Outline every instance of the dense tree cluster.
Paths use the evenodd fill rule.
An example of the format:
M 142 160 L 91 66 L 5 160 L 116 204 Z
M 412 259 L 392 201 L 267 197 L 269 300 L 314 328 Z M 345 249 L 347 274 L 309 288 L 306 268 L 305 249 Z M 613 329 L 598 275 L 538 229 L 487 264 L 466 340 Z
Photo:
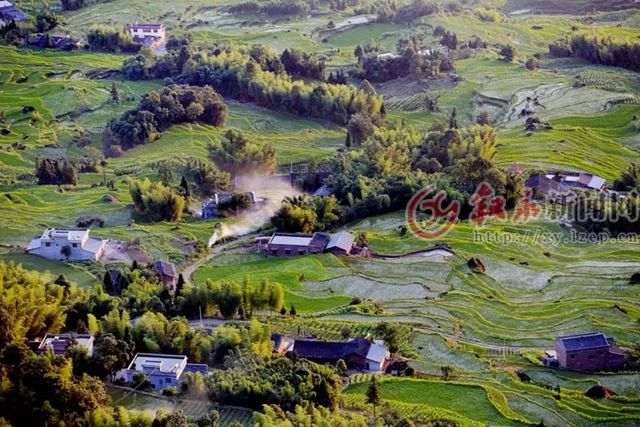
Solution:
M 606 37 L 588 34 L 578 34 L 568 38 L 559 40 L 549 45 L 549 52 L 551 56 L 558 57 L 567 57 L 571 56 L 583 59 L 595 64 L 626 68 L 635 71 L 640 71 L 640 43 L 636 42 L 623 42 L 611 37 Z
M 226 119 L 227 109 L 222 99 L 210 86 L 198 87 L 172 85 L 164 88 L 159 92 L 154 91 L 146 94 L 136 109 L 126 112 L 121 118 L 110 121 L 104 134 L 104 146 L 106 152 L 113 155 L 122 150 L 126 150 L 138 145 L 152 142 L 159 138 L 160 134 L 173 125 L 188 122 L 197 122 L 219 127 L 223 126 Z
M 118 29 L 114 27 L 105 25 L 98 25 L 91 27 L 87 33 L 87 43 L 91 50 L 100 51 L 115 52 L 136 53 L 141 50 L 142 45 L 134 41 L 129 33 L 123 29 Z
M 53 29 L 59 25 L 61 20 L 60 16 L 55 14 L 48 11 L 42 11 L 36 18 L 36 22 L 35 27 L 38 32 L 45 32 Z
M 276 72 L 266 69 L 250 55 L 251 50 L 232 46 L 215 47 L 211 50 L 202 50 L 195 52 L 187 46 L 183 46 L 156 60 L 142 55 L 131 58 L 123 66 L 123 73 L 129 79 L 152 78 L 170 78 L 179 83 L 200 86 L 211 85 L 224 96 L 253 103 L 271 109 L 289 112 L 297 115 L 321 118 L 344 125 L 354 113 L 360 113 L 372 116 L 384 116 L 383 100 L 375 94 L 368 94 L 346 85 L 338 85 L 323 83 L 310 83 L 292 80 L 288 73 L 281 71 Z
M 246 319 L 251 319 L 255 311 L 267 311 L 278 312 L 284 305 L 284 291 L 281 285 L 264 281 L 258 286 L 252 286 L 245 280 L 242 284 L 234 283 L 221 283 L 209 281 L 204 284 L 189 288 L 182 294 L 181 305 L 181 312 L 189 316 L 196 316 L 201 308 L 206 313 L 218 313 L 226 318 L 233 318 L 237 316 Z
M 82 8 L 91 4 L 100 3 L 108 3 L 114 0 L 61 0 L 63 10 L 67 11 L 78 10 Z
M 38 185 L 78 185 L 78 176 L 77 171 L 73 165 L 69 161 L 62 159 L 50 159 L 46 158 L 36 163 L 36 170 L 35 174 L 38 180 Z
M 274 215 L 271 221 L 273 226 L 279 231 L 309 233 L 316 231 L 329 230 L 339 224 L 340 220 L 340 207 L 335 196 L 310 198 L 306 196 L 297 196 L 299 197 L 287 198 L 282 202 L 281 208 Z
M 292 425 L 320 425 L 336 427 L 366 427 L 367 423 L 364 417 L 358 414 L 338 409 L 334 411 L 323 407 L 317 407 L 313 405 L 301 406 L 297 406 L 290 412 L 286 412 L 276 405 L 266 405 L 262 408 L 264 413 L 254 413 L 254 425 L 257 427 L 288 427 Z
M 273 351 L 268 327 L 255 321 L 243 325 L 220 327 L 211 333 L 191 327 L 183 317 L 172 317 L 180 313 L 186 296 L 192 291 L 181 287 L 175 299 L 164 300 L 165 289 L 152 269 L 134 264 L 129 272 L 121 271 L 128 284 L 119 297 L 106 295 L 99 286 L 91 290 L 81 290 L 61 276 L 51 283 L 37 273 L 32 273 L 12 264 L 0 263 L 0 381 L 0 412 L 3 416 L 2 422 L 18 425 L 133 425 L 145 427 L 184 425 L 170 423 L 177 420 L 187 422 L 183 415 L 176 413 L 158 413 L 155 423 L 152 418 L 111 406 L 103 385 L 99 380 L 109 378 L 113 381 L 115 373 L 128 365 L 135 352 L 167 352 L 187 355 L 190 361 L 220 365 L 233 354 L 244 354 L 261 361 Z M 63 357 L 51 353 L 36 355 L 27 345 L 27 341 L 65 330 L 80 333 L 92 333 L 96 338 L 91 357 L 83 347 L 71 344 Z M 262 304 L 277 306 L 282 303 L 282 291 L 265 284 L 241 295 L 242 304 L 252 304 L 253 309 L 264 309 Z M 182 389 L 206 395 L 204 379 L 200 374 L 188 374 Z M 141 389 L 150 384 L 142 374 L 136 380 Z M 211 412 L 197 422 L 212 422 L 217 418 Z M 139 315 L 145 312 L 132 327 L 129 312 Z M 323 389 L 320 382 L 315 389 Z M 162 296 L 164 303 L 157 304 Z M 171 320 L 164 313 L 171 313 Z
M 274 147 L 270 144 L 259 145 L 249 141 L 241 131 L 234 129 L 229 129 L 226 133 L 224 139 L 218 143 L 211 145 L 210 149 L 212 161 L 222 170 L 234 174 L 247 174 L 270 175 L 275 173 L 277 168 L 277 155 Z
M 239 14 L 263 14 L 273 16 L 290 15 L 299 16 L 303 16 L 309 13 L 311 9 L 309 0 L 268 0 L 266 1 L 248 1 L 239 3 L 229 7 L 228 9 L 230 13 Z
M 376 47 L 356 46 L 354 53 L 358 61 L 358 68 L 353 72 L 354 76 L 374 82 L 383 82 L 412 75 L 423 77 L 430 77 L 439 76 L 441 72 L 453 71 L 455 67 L 452 58 L 438 50 L 422 49 L 418 38 L 403 39 L 398 47 L 398 54 L 381 54 Z M 450 46 L 453 42 L 457 46 L 457 38 L 449 43 Z
M 171 188 L 158 183 L 154 183 L 145 178 L 144 180 L 131 180 L 129 184 L 130 186 L 130 192 L 135 209 L 151 221 L 180 221 L 185 205 L 185 199 Z
M 184 185 L 181 180 L 181 186 L 175 189 L 186 199 L 193 195 L 197 195 L 203 197 L 208 197 L 212 195 L 216 192 L 229 190 L 230 180 L 230 174 L 219 170 L 214 163 L 205 159 L 189 156 L 177 156 L 164 160 L 154 165 L 160 179 L 165 185 L 169 185 L 179 179 L 184 178 Z
M 409 3 L 399 7 L 395 1 L 382 1 L 374 7 L 377 14 L 377 20 L 380 22 L 385 22 L 408 23 L 422 17 L 436 14 L 439 10 L 438 6 L 435 2 L 431 2 L 424 0 L 413 0 Z
M 284 67 L 289 74 L 316 79 L 317 80 L 324 80 L 325 68 L 324 60 L 318 57 L 318 55 L 313 53 L 307 53 L 299 49 L 294 48 L 284 49 L 280 59 Z
M 479 184 L 486 181 L 493 187 L 497 194 L 507 197 L 507 208 L 512 207 L 520 196 L 522 181 L 504 172 L 494 162 L 497 141 L 495 130 L 487 126 L 473 125 L 464 129 L 456 129 L 456 120 L 452 117 L 449 129 L 437 122 L 427 135 L 422 135 L 411 126 L 399 126 L 389 129 L 376 131 L 374 135 L 358 146 L 341 154 L 334 161 L 329 185 L 335 190 L 335 195 L 342 206 L 341 221 L 348 221 L 378 213 L 404 209 L 412 195 L 428 184 L 434 185 L 440 190 L 446 190 L 450 200 L 458 200 L 463 204 L 462 216 L 470 212 L 469 198 Z
M 573 36 L 570 43 L 571 52 L 573 56 L 584 59 L 592 63 L 596 64 L 626 68 L 635 71 L 640 71 L 640 42 L 635 42 L 631 43 L 618 41 L 610 37 L 601 37 L 594 35 L 581 34 Z
M 340 401 L 340 396 L 342 385 L 342 380 L 333 367 L 313 363 L 303 359 L 299 360 L 284 358 L 275 358 L 262 361 L 254 356 L 244 356 L 227 360 L 227 370 L 216 370 L 206 380 L 208 392 L 211 399 L 218 402 L 244 406 L 259 409 L 265 404 L 275 404 L 286 410 L 291 410 L 304 402 L 309 402 L 332 409 L 336 409 Z

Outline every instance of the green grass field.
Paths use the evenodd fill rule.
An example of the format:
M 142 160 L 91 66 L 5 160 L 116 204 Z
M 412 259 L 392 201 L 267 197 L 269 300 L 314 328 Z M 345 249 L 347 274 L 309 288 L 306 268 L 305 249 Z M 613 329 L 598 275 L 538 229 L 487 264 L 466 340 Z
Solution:
M 535 359 L 561 335 L 599 330 L 625 346 L 640 341 L 640 287 L 627 283 L 630 275 L 640 270 L 640 255 L 636 242 L 622 241 L 591 244 L 570 241 L 571 231 L 547 217 L 523 225 L 492 221 L 481 231 L 463 222 L 442 240 L 456 251 L 457 257 L 400 256 L 428 248 L 433 244 L 399 232 L 406 220 L 400 211 L 348 224 L 347 230 L 368 232 L 370 248 L 379 255 L 401 255 L 397 258 L 344 258 L 327 255 L 274 259 L 233 248 L 198 268 L 192 278 L 196 282 L 275 282 L 285 287 L 285 305 L 301 314 L 295 320 L 264 313 L 274 331 L 291 335 L 310 334 L 325 339 L 342 339 L 345 328 L 354 336 L 370 335 L 380 321 L 399 322 L 413 327 L 413 340 L 406 354 L 422 379 L 386 378 L 381 383 L 385 406 L 424 424 L 439 419 L 472 426 L 521 425 L 630 427 L 640 424 L 640 374 L 587 374 L 545 368 Z M 546 58 L 549 43 L 578 31 L 611 36 L 619 40 L 637 41 L 640 12 L 591 12 L 609 5 L 605 0 L 530 1 L 505 0 L 505 13 L 495 22 L 483 22 L 473 10 L 460 15 L 440 13 L 407 25 L 380 23 L 365 10 L 330 11 L 327 2 L 320 2 L 320 11 L 301 18 L 226 14 L 230 0 L 161 2 L 116 0 L 62 13 L 64 23 L 55 31 L 83 37 L 94 22 L 119 26 L 134 22 L 163 21 L 171 35 L 191 34 L 200 47 L 228 41 L 242 45 L 264 44 L 278 51 L 293 47 L 322 55 L 330 68 L 355 66 L 353 51 L 356 44 L 379 43 L 383 51 L 395 51 L 398 40 L 425 31 L 425 45 L 438 46 L 430 31 L 440 24 L 464 42 L 477 35 L 489 44 L 489 49 L 460 53 L 454 80 L 449 74 L 438 80 L 414 79 L 406 91 L 402 81 L 377 86 L 384 95 L 389 125 L 403 121 L 425 131 L 437 120 L 446 121 L 455 106 L 461 125 L 473 123 L 481 112 L 489 112 L 499 135 L 496 162 L 505 167 L 514 163 L 530 169 L 586 170 L 612 181 L 631 163 L 640 163 L 640 133 L 632 118 L 640 116 L 640 80 L 637 73 L 615 68 L 593 66 L 580 60 Z M 187 216 L 181 224 L 141 222 L 131 213 L 127 177 L 157 177 L 157 165 L 164 160 L 180 157 L 209 158 L 209 145 L 220 140 L 228 128 L 241 129 L 252 143 L 274 145 L 282 168 L 313 160 L 331 159 L 344 144 L 346 129 L 321 120 L 307 119 L 229 100 L 226 128 L 182 124 L 166 131 L 159 140 L 133 149 L 107 162 L 105 173 L 82 173 L 79 187 L 62 193 L 56 186 L 36 186 L 31 176 L 37 158 L 101 159 L 102 133 L 108 121 L 136 106 L 143 94 L 162 87 L 163 81 L 91 80 L 92 72 L 119 69 L 126 56 L 79 51 L 65 52 L 0 47 L 0 107 L 8 133 L 0 136 L 0 261 L 13 262 L 47 274 L 48 280 L 63 274 L 82 288 L 96 284 L 105 269 L 102 264 L 72 264 L 47 261 L 23 253 L 30 239 L 47 227 L 71 227 L 81 216 L 100 216 L 106 227 L 92 229 L 94 236 L 136 242 L 153 257 L 173 260 L 181 270 L 189 263 L 194 242 L 208 242 L 217 221 L 201 221 Z M 370 412 L 364 398 L 369 375 L 351 375 L 345 398 L 346 408 Z M 171 401 L 141 395 L 126 400 L 121 391 L 112 390 L 111 397 L 133 409 L 153 412 L 174 407 Z M 551 125 L 552 129 L 526 132 L 523 110 L 535 103 L 534 114 Z M 236 419 L 250 426 L 251 412 L 220 407 L 224 427 Z M 583 393 L 598 383 L 614 391 L 618 396 L 595 402 Z M 206 402 L 183 401 L 175 406 L 196 417 L 210 408 Z M 375 315 L 350 301 L 374 299 L 384 310 Z M 515 62 L 507 63 L 497 55 L 501 44 L 516 47 Z M 440 113 L 423 112 L 426 96 L 439 95 Z M 468 258 L 479 257 L 488 267 L 484 274 L 473 273 L 467 266 Z M 534 54 L 543 54 L 540 70 L 528 71 L 523 63 Z M 120 105 L 109 101 L 113 82 L 121 93 Z M 440 380 L 442 365 L 454 368 L 451 381 Z M 532 379 L 528 384 L 519 380 L 515 372 L 522 371 Z M 114 180 L 115 191 L 101 185 L 103 179 Z M 105 193 L 118 197 L 116 203 L 103 203 Z M 508 238 L 510 243 L 488 240 L 487 235 Z M 22 114 L 23 106 L 34 106 L 37 113 Z M 582 11 L 594 17 L 596 23 L 589 25 Z

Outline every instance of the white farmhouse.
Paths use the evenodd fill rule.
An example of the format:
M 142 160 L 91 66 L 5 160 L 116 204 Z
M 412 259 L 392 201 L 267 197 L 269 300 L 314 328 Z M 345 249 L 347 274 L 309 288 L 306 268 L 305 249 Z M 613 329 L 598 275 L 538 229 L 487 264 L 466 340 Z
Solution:
M 152 46 L 163 41 L 165 37 L 165 28 L 162 24 L 150 23 L 142 24 L 136 23 L 127 26 L 133 40 L 139 42 L 143 43 L 148 46 Z
M 100 259 L 104 253 L 105 249 L 105 241 L 99 238 L 89 237 L 90 229 L 59 229 L 49 228 L 39 237 L 34 238 L 30 243 L 27 249 L 28 253 L 40 256 L 51 260 L 86 261 L 96 261 Z

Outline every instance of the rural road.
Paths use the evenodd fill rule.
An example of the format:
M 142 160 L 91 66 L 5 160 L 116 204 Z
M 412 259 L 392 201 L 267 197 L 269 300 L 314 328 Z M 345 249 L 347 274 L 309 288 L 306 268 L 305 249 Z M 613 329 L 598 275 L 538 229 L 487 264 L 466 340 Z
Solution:
M 199 259 L 185 267 L 182 272 L 184 280 L 193 283 L 192 278 L 193 273 L 199 268 L 217 256 L 218 256 L 227 250 L 231 246 L 243 241 L 255 238 L 260 236 L 260 233 L 254 232 L 255 233 L 246 234 L 220 244 L 214 244 L 212 251 L 206 257 Z

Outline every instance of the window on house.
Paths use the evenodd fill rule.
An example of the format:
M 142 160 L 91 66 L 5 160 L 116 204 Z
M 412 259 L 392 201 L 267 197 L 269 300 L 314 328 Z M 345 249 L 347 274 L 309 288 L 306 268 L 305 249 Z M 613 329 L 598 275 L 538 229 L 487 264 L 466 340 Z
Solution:
M 165 381 L 165 383 L 169 384 L 171 382 L 171 378 L 166 378 Z
M 72 246 L 73 248 L 77 248 L 78 246 L 78 244 L 77 243 L 73 243 Z
M 571 354 L 570 357 L 571 359 L 575 359 L 576 357 L 576 355 L 575 354 Z
M 45 247 L 50 247 L 51 245 L 51 243 L 45 243 Z
M 290 255 L 291 253 L 291 251 L 289 250 L 285 250 L 285 255 Z

